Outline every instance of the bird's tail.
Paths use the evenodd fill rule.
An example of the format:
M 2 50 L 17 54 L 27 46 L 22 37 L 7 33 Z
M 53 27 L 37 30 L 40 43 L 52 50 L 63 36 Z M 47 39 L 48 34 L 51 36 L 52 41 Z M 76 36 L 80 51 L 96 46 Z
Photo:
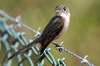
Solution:
M 21 53 L 23 53 L 29 49 L 33 46 L 35 46 L 39 44 L 41 42 L 39 41 L 41 40 L 37 39 L 35 40 L 22 48 L 15 53 L 7 59 L 9 60 L 13 58 Z

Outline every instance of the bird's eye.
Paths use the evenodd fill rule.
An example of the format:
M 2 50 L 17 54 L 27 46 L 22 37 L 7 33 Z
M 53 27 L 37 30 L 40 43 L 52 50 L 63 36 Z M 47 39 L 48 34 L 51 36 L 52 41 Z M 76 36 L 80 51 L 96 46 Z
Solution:
M 66 8 L 64 6 L 63 10 L 66 11 Z

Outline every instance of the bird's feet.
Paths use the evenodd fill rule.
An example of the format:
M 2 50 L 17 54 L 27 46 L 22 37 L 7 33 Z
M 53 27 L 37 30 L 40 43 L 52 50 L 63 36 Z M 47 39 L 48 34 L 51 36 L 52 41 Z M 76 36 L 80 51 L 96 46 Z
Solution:
M 64 47 L 63 45 L 62 47 L 62 45 L 64 41 L 60 42 L 62 43 L 56 45 L 56 49 L 60 52 L 60 56 L 62 54 Z

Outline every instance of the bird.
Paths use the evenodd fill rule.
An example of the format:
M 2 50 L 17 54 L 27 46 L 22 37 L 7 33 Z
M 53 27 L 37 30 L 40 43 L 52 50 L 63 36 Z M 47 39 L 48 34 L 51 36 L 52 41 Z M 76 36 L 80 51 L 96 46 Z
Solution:
M 13 56 L 8 57 L 8 61 L 9 60 L 20 54 L 25 52 L 31 48 L 33 46 L 37 46 L 39 43 L 41 45 L 39 51 L 41 56 L 41 53 L 42 55 L 44 51 L 47 47 L 52 41 L 58 39 L 64 32 L 65 34 L 65 32 L 68 28 L 70 21 L 70 12 L 68 7 L 64 5 L 57 5 L 55 9 L 55 16 L 52 18 L 51 19 L 44 29 L 41 35 L 36 39 L 22 48 L 20 49 L 12 55 Z

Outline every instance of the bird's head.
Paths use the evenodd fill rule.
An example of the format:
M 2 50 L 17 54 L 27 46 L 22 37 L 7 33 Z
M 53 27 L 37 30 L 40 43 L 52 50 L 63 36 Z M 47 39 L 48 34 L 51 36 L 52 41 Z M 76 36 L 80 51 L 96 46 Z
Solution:
M 63 16 L 67 16 L 65 15 L 70 16 L 70 13 L 69 8 L 63 5 L 57 5 L 55 9 L 56 15 Z

